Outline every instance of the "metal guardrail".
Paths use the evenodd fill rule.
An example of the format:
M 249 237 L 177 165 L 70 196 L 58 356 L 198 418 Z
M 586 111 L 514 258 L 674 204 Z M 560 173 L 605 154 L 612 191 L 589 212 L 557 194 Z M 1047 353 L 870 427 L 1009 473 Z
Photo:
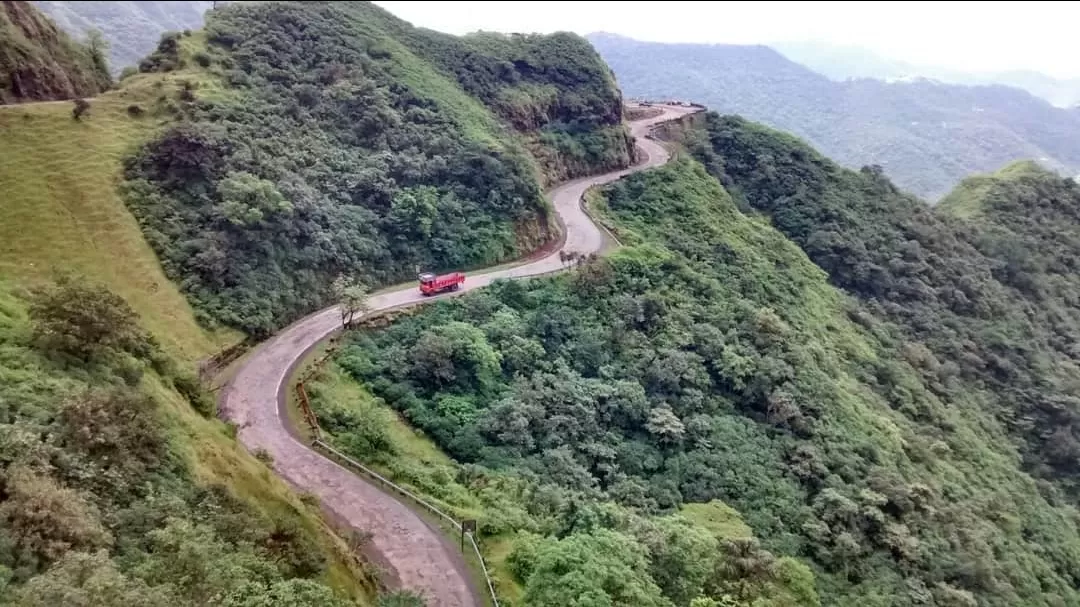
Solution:
M 579 203 L 582 210 L 592 223 L 601 229 L 617 246 L 622 248 L 623 244 L 610 228 L 609 229 L 599 217 L 593 213 L 586 201 L 587 195 L 596 188 L 601 186 L 590 186 L 583 194 Z
M 363 473 L 377 480 L 385 486 L 393 489 L 424 507 L 429 511 L 452 525 L 458 532 L 467 537 L 480 564 L 494 607 L 499 607 L 499 603 L 489 571 L 472 532 L 463 530 L 461 523 L 422 497 L 395 483 L 377 472 L 342 453 L 320 439 L 314 439 L 311 444 L 324 450 Z

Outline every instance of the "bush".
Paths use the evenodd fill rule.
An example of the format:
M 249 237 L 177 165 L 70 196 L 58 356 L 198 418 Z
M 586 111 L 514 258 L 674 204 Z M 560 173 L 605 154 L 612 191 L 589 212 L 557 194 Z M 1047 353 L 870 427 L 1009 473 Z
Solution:
M 410 591 L 401 590 L 380 596 L 377 603 L 377 607 L 426 607 L 422 597 Z
M 156 403 L 152 399 L 136 390 L 128 388 L 112 388 L 87 391 L 70 399 L 61 411 L 59 436 L 63 444 L 71 450 L 82 454 L 106 469 L 120 468 L 137 477 L 145 470 L 154 467 L 166 456 L 166 438 L 160 430 Z
M 202 67 L 208 67 L 211 65 L 212 61 L 211 57 L 206 53 L 200 51 L 194 55 L 194 59 L 197 64 Z
M 127 112 L 129 116 L 135 117 L 139 117 L 145 114 L 145 110 L 137 104 L 132 104 L 127 107 Z
M 213 417 L 216 412 L 216 404 L 214 400 L 195 377 L 186 373 L 179 373 L 173 379 L 173 384 L 176 389 L 191 405 L 198 413 L 204 417 Z
M 14 543 L 15 552 L 21 559 L 53 561 L 60 558 L 70 550 L 92 550 L 110 545 L 113 539 L 101 522 L 99 512 L 82 494 L 60 484 L 52 478 L 24 468 L 7 470 L 5 488 L 5 499 L 0 506 L 0 523 L 5 529 L 5 544 Z
M 266 449 L 262 448 L 258 448 L 253 452 L 254 457 L 261 462 L 269 466 L 273 466 L 273 457 Z
M 74 106 L 72 113 L 74 120 L 79 121 L 90 109 L 90 103 L 84 99 L 80 98 L 76 98 L 74 101 Z
M 182 83 L 182 87 L 178 94 L 179 99 L 185 102 L 191 102 L 195 101 L 196 97 L 194 92 L 197 87 L 196 83 L 189 80 L 184 80 Z
M 153 348 L 151 340 L 137 324 L 138 318 L 127 302 L 104 287 L 68 277 L 61 277 L 55 285 L 36 291 L 32 297 L 30 311 L 36 343 L 45 351 L 88 361 L 96 357 L 106 357 L 122 351 L 137 356 L 147 356 Z
M 140 62 L 138 68 L 142 72 L 168 72 L 183 66 L 179 56 L 179 41 L 181 34 L 174 32 L 167 32 L 162 35 L 156 50 Z

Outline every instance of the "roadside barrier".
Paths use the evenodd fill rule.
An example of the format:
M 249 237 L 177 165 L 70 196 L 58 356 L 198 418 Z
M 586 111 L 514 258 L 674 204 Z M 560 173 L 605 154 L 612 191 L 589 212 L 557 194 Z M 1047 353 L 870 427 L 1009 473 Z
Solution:
M 474 532 L 465 528 L 463 524 L 422 497 L 397 484 L 375 471 L 335 449 L 320 439 L 314 439 L 312 444 L 367 476 L 375 480 L 384 487 L 392 489 L 450 524 L 461 534 L 462 538 L 467 538 L 480 564 L 488 589 L 492 603 L 496 607 L 500 607 L 489 571 L 474 536 Z

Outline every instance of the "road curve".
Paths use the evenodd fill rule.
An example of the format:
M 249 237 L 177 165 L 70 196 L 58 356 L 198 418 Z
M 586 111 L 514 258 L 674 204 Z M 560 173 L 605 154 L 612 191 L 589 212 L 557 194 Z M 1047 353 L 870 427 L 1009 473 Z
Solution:
M 394 497 L 297 440 L 288 429 L 278 404 L 290 371 L 309 349 L 340 328 L 340 316 L 336 306 L 304 317 L 255 349 L 225 388 L 221 398 L 222 415 L 237 425 L 239 441 L 250 451 L 262 449 L 271 454 L 275 471 L 297 489 L 315 494 L 336 519 L 371 534 L 371 546 L 398 586 L 423 594 L 428 604 L 444 607 L 471 607 L 483 604 L 476 597 L 458 549 Z M 565 225 L 566 239 L 561 251 L 585 254 L 601 250 L 605 239 L 581 207 L 581 197 L 589 187 L 614 181 L 628 174 L 664 164 L 670 155 L 659 143 L 646 137 L 653 126 L 699 110 L 681 106 L 660 106 L 663 112 L 629 124 L 645 160 L 627 169 L 566 182 L 550 192 L 553 205 Z M 468 278 L 458 294 L 488 285 L 495 280 L 548 273 L 564 267 L 557 251 L 531 263 Z M 422 296 L 417 287 L 372 296 L 368 303 L 373 311 L 431 300 Z

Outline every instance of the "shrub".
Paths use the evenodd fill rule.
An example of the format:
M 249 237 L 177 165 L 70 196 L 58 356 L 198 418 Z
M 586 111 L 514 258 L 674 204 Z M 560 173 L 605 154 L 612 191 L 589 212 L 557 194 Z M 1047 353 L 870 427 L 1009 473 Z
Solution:
M 52 478 L 25 468 L 18 468 L 7 472 L 4 503 L 0 505 L 0 520 L 5 528 L 5 543 L 13 541 L 16 554 L 23 558 L 52 560 L 59 559 L 70 550 L 86 549 L 90 550 L 111 545 L 112 537 L 102 524 L 97 509 L 79 493 L 60 484 Z
M 183 80 L 182 87 L 178 94 L 179 100 L 186 102 L 193 102 L 196 98 L 194 91 L 196 87 L 194 83 L 189 80 Z
M 90 103 L 84 99 L 80 98 L 76 98 L 74 101 L 74 107 L 72 111 L 73 118 L 77 121 L 81 120 L 82 116 L 86 114 L 90 109 Z
M 214 400 L 207 392 L 195 377 L 187 373 L 178 373 L 173 379 L 173 384 L 176 389 L 191 405 L 198 413 L 204 417 L 211 417 L 215 414 L 216 408 Z
M 124 352 L 145 357 L 152 349 L 151 339 L 138 327 L 136 314 L 124 300 L 103 286 L 63 277 L 53 286 L 34 292 L 30 308 L 35 340 L 41 348 L 49 352 L 78 358 L 84 361 L 118 352 Z
M 254 451 L 254 455 L 256 459 L 265 464 L 269 466 L 273 466 L 273 457 L 267 450 L 263 448 L 259 448 Z
M 424 607 L 425 604 L 422 597 L 410 591 L 396 591 L 379 597 L 376 607 Z
M 65 446 L 84 455 L 107 469 L 120 467 L 137 476 L 144 470 L 155 466 L 165 457 L 166 439 L 160 429 L 155 402 L 148 396 L 129 388 L 89 390 L 69 400 L 61 411 L 59 437 Z

